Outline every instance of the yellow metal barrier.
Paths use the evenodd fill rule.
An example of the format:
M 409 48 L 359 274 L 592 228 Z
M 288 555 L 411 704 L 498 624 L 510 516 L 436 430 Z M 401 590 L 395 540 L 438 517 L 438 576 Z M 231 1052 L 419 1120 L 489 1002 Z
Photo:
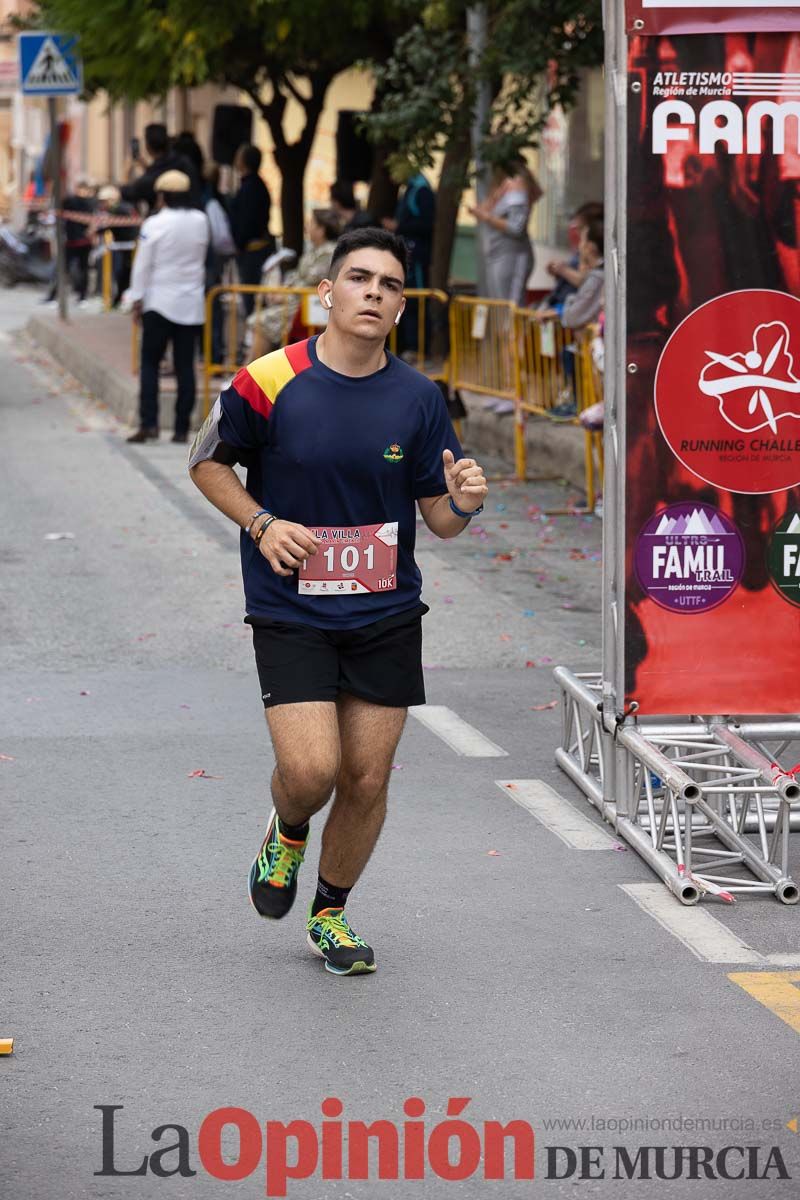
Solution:
M 406 300 L 416 302 L 416 349 L 403 352 L 403 356 L 410 364 L 433 380 L 450 380 L 450 370 L 446 346 L 446 335 L 449 297 L 444 291 L 433 289 L 421 289 L 407 288 L 404 293 Z M 393 354 L 398 354 L 398 328 L 393 327 L 389 339 L 389 347 Z M 442 336 L 442 349 L 437 351 L 435 324 L 439 326 Z
M 516 401 L 519 391 L 518 374 L 519 358 L 515 351 L 514 326 L 514 306 L 512 302 L 475 297 L 454 296 L 450 306 L 451 361 L 451 381 L 454 387 L 462 387 L 475 392 Z
M 582 413 L 603 399 L 603 384 L 602 377 L 595 364 L 592 352 L 592 344 L 597 332 L 595 328 L 589 327 L 575 332 L 575 368 L 576 394 L 578 413 Z M 584 430 L 585 442 L 585 467 L 587 506 L 589 513 L 594 511 L 596 499 L 596 467 L 601 489 L 604 469 L 602 429 L 588 429 Z
M 105 312 L 110 312 L 113 304 L 113 263 L 111 247 L 114 239 L 111 229 L 104 231 L 103 238 L 104 246 L 101 266 L 102 276 L 102 290 L 103 308 Z
M 572 424 L 579 424 L 579 414 L 602 399 L 602 380 L 594 365 L 591 352 L 592 336 L 588 330 L 568 331 L 557 320 L 542 321 L 535 310 L 515 308 L 510 302 L 477 297 L 454 296 L 450 305 L 451 348 L 451 381 L 454 387 L 513 401 L 515 414 L 515 469 L 518 480 L 527 478 L 526 420 L 529 415 L 549 416 L 560 403 L 575 401 L 578 416 L 565 419 Z M 597 475 L 602 479 L 602 432 L 585 430 L 585 464 L 587 511 L 594 510 Z
M 564 363 L 564 351 L 570 336 L 558 320 L 542 321 L 533 309 L 517 309 L 515 313 L 516 335 L 516 345 L 521 358 L 519 374 L 520 385 L 519 402 L 524 412 L 539 415 L 546 415 L 563 399 L 567 385 Z

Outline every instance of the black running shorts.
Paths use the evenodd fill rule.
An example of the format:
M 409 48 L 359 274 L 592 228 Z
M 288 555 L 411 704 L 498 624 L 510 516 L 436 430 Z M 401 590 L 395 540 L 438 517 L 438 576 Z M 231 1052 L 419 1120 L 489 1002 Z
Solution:
M 264 707 L 312 701 L 335 701 L 341 693 L 349 693 L 373 704 L 402 708 L 426 703 L 421 658 L 421 618 L 429 608 L 421 603 L 413 609 L 352 630 L 329 630 L 296 623 L 282 623 L 250 616 L 245 619 L 253 628 L 254 648 Z

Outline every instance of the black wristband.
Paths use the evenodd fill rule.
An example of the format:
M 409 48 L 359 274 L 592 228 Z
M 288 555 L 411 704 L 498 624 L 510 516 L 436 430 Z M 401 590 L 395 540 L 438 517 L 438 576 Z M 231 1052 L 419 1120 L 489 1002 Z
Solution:
M 253 540 L 256 546 L 259 546 L 262 538 L 266 530 L 277 518 L 276 516 L 271 514 L 267 518 L 260 526 Z

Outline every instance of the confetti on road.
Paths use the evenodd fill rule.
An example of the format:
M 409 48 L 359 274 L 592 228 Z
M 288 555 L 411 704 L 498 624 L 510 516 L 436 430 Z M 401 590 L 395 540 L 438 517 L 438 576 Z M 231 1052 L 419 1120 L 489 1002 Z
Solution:
M 67 540 L 75 540 L 76 536 L 73 532 L 51 532 L 44 535 L 44 540 L 48 541 Z
M 487 856 L 500 856 L 500 852 L 496 850 L 492 849 L 487 852 Z
M 544 704 L 530 706 L 530 711 L 543 711 L 550 710 L 556 707 L 558 703 L 557 699 Z
M 82 690 L 78 693 L 82 696 L 87 696 L 91 695 L 90 691 L 88 690 Z
M 218 780 L 223 777 L 210 775 L 203 769 L 198 769 L 191 772 L 186 776 L 189 778 L 198 778 Z
M 9 755 L 0 754 L 0 762 L 12 762 L 16 761 L 14 757 Z

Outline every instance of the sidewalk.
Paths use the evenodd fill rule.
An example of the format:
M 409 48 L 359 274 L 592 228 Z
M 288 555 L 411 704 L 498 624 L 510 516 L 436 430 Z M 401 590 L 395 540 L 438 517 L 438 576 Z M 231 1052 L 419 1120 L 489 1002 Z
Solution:
M 138 373 L 132 369 L 131 317 L 117 312 L 98 314 L 75 313 L 64 326 L 55 312 L 37 313 L 28 320 L 27 332 L 100 401 L 104 402 L 117 417 L 135 428 L 138 424 Z M 530 417 L 526 426 L 529 477 L 562 478 L 581 491 L 585 487 L 583 431 L 575 426 L 554 424 L 545 418 Z M 462 398 L 469 413 L 464 425 L 464 440 L 469 450 L 476 455 L 489 455 L 502 459 L 510 473 L 514 463 L 514 415 L 499 415 L 485 407 L 486 397 L 462 391 Z M 164 430 L 172 429 L 175 397 L 175 379 L 170 376 L 161 379 L 160 428 Z M 198 427 L 203 413 L 203 376 L 198 364 L 197 377 L 197 402 L 193 424 Z

